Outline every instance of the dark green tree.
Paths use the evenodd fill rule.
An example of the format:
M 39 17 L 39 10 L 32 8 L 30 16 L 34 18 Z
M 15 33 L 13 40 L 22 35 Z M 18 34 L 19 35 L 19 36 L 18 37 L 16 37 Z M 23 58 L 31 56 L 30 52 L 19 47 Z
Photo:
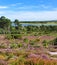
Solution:
M 8 32 L 10 31 L 11 21 L 11 20 L 3 16 L 1 16 L 0 19 L 0 28 L 1 28 Z

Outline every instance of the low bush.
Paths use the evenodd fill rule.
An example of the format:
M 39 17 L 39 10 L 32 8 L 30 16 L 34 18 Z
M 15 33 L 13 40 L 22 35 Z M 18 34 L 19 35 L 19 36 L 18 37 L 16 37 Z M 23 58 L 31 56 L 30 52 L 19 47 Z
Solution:
M 39 42 L 41 40 L 39 39 L 35 39 L 35 42 Z
M 30 42 L 29 41 L 26 37 L 23 41 L 26 43 Z
M 11 43 L 10 46 L 10 48 L 18 48 L 17 44 L 15 43 Z
M 14 57 L 14 54 L 12 53 L 8 53 L 7 56 L 6 60 L 8 60 Z
M 0 43 L 0 48 L 4 48 L 4 49 L 8 47 L 3 43 Z
M 23 45 L 22 43 L 18 43 L 18 46 L 19 48 L 24 46 Z
M 31 40 L 30 39 L 30 43 L 29 41 L 30 45 L 34 45 L 35 43 L 35 41 Z
M 42 43 L 47 43 L 46 39 L 45 41 L 44 39 Z
M 11 40 L 9 39 L 13 39 L 12 38 L 11 34 L 7 34 L 9 35 L 6 35 L 6 39 Z
M 12 37 L 15 39 L 22 39 L 22 35 L 20 34 L 12 34 Z
M 6 35 L 6 38 L 10 40 L 11 39 L 22 39 L 22 35 L 20 34 L 10 34 Z

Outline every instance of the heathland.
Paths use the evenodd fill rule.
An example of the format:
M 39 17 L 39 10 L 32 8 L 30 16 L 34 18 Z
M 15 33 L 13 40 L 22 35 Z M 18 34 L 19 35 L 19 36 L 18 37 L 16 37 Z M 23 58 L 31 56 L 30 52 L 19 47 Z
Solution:
M 20 21 L 17 19 L 16 19 L 13 21 L 12 21 L 9 19 L 3 16 L 1 16 L 0 19 L 0 65 L 57 65 L 57 21 L 54 20 L 50 21 Z

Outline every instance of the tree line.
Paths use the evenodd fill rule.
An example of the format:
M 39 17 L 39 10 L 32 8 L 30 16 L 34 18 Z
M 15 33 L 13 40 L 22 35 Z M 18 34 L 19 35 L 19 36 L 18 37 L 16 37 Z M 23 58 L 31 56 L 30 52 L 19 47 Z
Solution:
M 48 26 L 43 25 L 39 26 L 32 26 L 34 25 L 22 26 L 22 25 L 18 19 L 16 19 L 13 21 L 12 21 L 4 16 L 1 16 L 0 19 L 0 34 L 5 34 L 3 33 L 8 34 L 9 33 L 14 34 L 27 33 L 38 32 L 42 32 L 46 33 L 55 31 L 56 33 L 57 31 L 57 26 L 50 26 L 52 25 Z M 13 24 L 14 24 L 14 25 L 13 26 Z

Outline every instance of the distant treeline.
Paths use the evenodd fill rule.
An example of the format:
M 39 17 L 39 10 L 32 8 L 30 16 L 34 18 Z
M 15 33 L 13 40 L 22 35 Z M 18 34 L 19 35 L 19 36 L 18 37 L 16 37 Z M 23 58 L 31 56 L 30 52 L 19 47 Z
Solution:
M 21 26 L 23 25 L 19 23 L 42 23 L 55 22 L 57 23 L 57 21 L 20 21 L 17 19 L 16 19 L 13 21 L 12 21 L 9 19 L 3 16 L 1 16 L 0 19 L 0 34 L 9 34 L 7 33 L 14 34 L 21 34 L 28 33 L 37 32 L 35 33 L 41 32 L 45 32 L 46 33 L 55 31 L 56 33 L 57 31 L 57 26 L 50 26 L 52 25 L 48 26 L 43 25 L 41 26 L 35 26 L 31 25 L 25 26 Z M 12 25 L 13 23 L 14 25 L 15 26 Z
M 53 23 L 51 22 L 57 23 L 57 20 L 52 20 L 50 21 L 20 21 L 20 23 Z

